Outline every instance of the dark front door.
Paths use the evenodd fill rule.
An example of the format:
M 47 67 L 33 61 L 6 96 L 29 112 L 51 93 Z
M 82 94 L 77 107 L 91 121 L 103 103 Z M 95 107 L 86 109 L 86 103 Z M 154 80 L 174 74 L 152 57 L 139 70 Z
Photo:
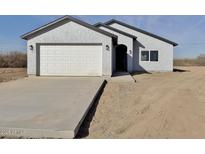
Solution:
M 127 71 L 127 47 L 124 45 L 118 45 L 116 48 L 116 71 Z

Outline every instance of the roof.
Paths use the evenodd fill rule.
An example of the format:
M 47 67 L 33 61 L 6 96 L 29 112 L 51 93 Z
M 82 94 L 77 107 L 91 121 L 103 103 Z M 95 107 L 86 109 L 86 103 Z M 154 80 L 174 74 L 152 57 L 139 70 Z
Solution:
M 70 21 L 72 21 L 86 27 L 102 34 L 110 37 L 118 39 L 117 38 L 117 36 L 113 34 L 108 32 L 95 27 L 95 26 L 92 25 L 80 20 L 75 18 L 71 16 L 65 15 L 67 16 L 64 16 L 56 20 L 44 25 L 29 32 L 21 36 L 21 38 L 27 40 L 34 37 L 46 32 L 59 26 L 60 25 L 62 25 Z
M 120 21 L 113 19 L 110 20 L 104 23 L 106 25 L 110 25 L 114 23 L 116 23 L 126 27 L 142 33 L 158 39 L 162 41 L 166 42 L 173 45 L 173 46 L 177 46 L 178 44 L 174 42 L 162 37 L 149 32 L 143 30 L 136 27 L 132 26 Z
M 96 27 L 101 27 L 101 26 L 106 28 L 112 30 L 121 34 L 129 37 L 134 39 L 138 38 L 135 36 L 120 30 L 112 27 L 104 24 L 100 22 L 97 23 L 93 25 Z

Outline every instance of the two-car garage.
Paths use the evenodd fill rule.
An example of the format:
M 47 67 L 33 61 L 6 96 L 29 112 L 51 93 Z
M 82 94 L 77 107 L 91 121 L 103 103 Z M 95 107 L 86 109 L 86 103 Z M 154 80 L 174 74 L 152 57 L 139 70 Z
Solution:
M 94 26 L 70 16 L 66 16 L 36 29 L 23 35 L 22 38 L 27 40 L 27 72 L 29 76 L 35 75 L 36 76 L 112 76 L 112 56 L 114 47 L 117 43 L 117 36 L 113 34 L 95 27 Z
M 39 45 L 39 58 L 38 62 L 39 70 L 39 75 L 44 76 L 101 76 L 102 74 L 102 45 L 100 44 L 48 44 L 44 44 Z

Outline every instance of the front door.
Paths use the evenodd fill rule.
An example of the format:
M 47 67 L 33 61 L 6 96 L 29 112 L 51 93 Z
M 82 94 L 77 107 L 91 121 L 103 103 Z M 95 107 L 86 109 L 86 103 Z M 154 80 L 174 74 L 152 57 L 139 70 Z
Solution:
M 127 47 L 124 45 L 118 45 L 116 48 L 116 71 L 127 71 Z

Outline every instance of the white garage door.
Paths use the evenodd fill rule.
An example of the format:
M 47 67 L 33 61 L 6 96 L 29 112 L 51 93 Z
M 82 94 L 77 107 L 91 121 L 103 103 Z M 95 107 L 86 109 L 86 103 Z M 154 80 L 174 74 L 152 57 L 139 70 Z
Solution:
M 100 45 L 41 45 L 40 48 L 40 75 L 55 76 L 101 76 L 102 74 L 102 46 Z

